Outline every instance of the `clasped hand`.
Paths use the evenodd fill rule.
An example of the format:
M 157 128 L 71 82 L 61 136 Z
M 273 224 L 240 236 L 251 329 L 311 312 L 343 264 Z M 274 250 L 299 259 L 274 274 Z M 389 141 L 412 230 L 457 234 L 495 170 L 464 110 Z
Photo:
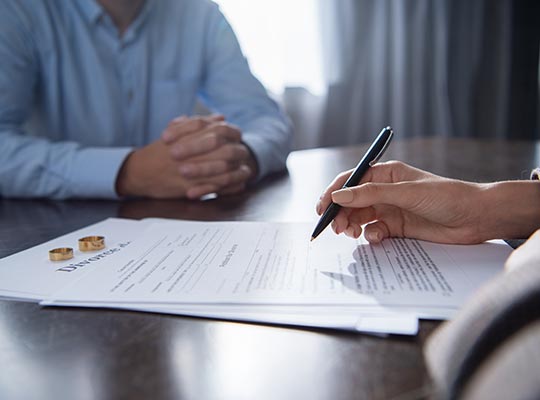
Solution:
M 238 128 L 226 122 L 221 115 L 205 117 L 180 117 L 173 120 L 164 131 L 160 139 L 130 154 L 121 169 L 117 179 L 117 191 L 120 196 L 138 196 L 158 198 L 186 198 L 197 199 L 209 193 L 230 194 L 242 191 L 249 180 L 257 175 L 257 164 L 249 149 L 241 140 L 241 133 Z

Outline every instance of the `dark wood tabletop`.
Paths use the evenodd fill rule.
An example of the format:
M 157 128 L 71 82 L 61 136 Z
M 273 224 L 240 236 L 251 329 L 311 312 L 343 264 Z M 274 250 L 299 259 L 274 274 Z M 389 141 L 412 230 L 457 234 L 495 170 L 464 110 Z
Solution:
M 431 321 L 422 321 L 420 333 L 415 337 L 392 336 L 384 338 L 346 332 L 240 323 L 136 312 L 90 309 L 43 308 L 31 303 L 0 301 L 0 399 L 273 399 L 418 399 L 430 386 L 422 354 L 422 344 L 439 323 Z M 353 167 L 368 146 L 357 146 L 344 149 L 322 149 L 293 152 L 288 159 L 288 172 L 268 178 L 243 194 L 201 202 L 137 200 L 119 202 L 103 201 L 0 200 L 0 257 L 4 257 L 108 217 L 136 218 L 155 217 L 204 220 L 316 221 L 314 207 L 320 193 L 338 172 Z M 393 142 L 384 159 L 398 159 L 446 176 L 477 181 L 512 179 L 527 179 L 531 169 L 540 163 L 540 143 L 534 142 L 426 138 Z

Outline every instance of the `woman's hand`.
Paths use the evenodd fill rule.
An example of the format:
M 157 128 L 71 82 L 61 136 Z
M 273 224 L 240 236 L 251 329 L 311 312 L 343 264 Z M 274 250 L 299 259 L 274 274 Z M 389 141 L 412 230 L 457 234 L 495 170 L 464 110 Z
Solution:
M 392 161 L 385 163 L 380 163 L 369 169 L 358 186 L 340 190 L 352 171 L 348 171 L 339 175 L 324 192 L 317 206 L 317 213 L 321 215 L 332 200 L 343 207 L 332 224 L 333 231 L 357 238 L 361 235 L 363 224 L 366 239 L 374 244 L 388 237 L 409 237 L 443 243 L 470 244 L 496 238 L 526 238 L 540 226 L 540 182 L 516 181 L 481 184 L 445 178 L 417 169 L 401 162 Z

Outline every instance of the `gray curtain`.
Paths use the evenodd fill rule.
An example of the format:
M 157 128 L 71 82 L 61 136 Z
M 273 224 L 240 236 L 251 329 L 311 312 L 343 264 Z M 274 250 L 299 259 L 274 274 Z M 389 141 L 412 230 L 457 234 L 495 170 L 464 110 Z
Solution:
M 302 104 L 313 104 L 308 95 L 294 90 L 285 94 L 284 103 L 293 113 L 293 119 L 300 125 L 299 134 L 312 139 L 297 139 L 297 147 L 344 145 L 369 141 L 383 126 L 392 125 L 399 137 L 426 135 L 527 138 L 538 138 L 538 60 L 540 21 L 540 1 L 484 0 L 320 0 L 329 88 L 324 103 L 316 102 L 320 116 L 309 115 L 311 108 L 303 113 Z M 301 131 L 314 118 L 320 120 L 319 130 Z

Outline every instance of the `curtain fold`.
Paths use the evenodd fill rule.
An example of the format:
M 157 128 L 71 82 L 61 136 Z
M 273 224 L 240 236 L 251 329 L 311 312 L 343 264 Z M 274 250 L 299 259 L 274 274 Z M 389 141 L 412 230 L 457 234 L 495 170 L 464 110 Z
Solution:
M 537 116 L 538 106 L 538 57 L 540 22 L 540 2 L 501 0 L 476 0 L 472 2 L 464 0 L 343 0 L 330 2 L 319 0 L 324 37 L 323 41 L 328 88 L 320 131 L 298 133 L 317 136 L 316 145 L 325 146 L 344 145 L 369 141 L 385 125 L 392 125 L 398 137 L 433 135 L 476 137 L 538 138 Z

